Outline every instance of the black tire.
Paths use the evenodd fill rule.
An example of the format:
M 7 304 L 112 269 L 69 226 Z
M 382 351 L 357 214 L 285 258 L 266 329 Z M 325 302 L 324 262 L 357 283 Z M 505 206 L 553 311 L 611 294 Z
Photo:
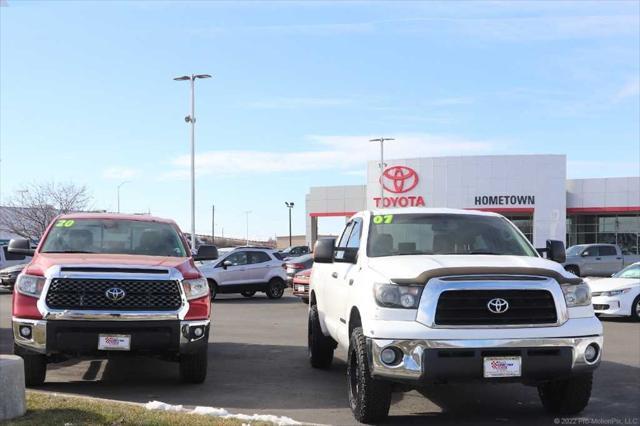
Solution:
M 47 366 L 47 359 L 45 355 L 31 352 L 14 344 L 14 354 L 18 355 L 23 358 L 24 364 L 25 385 L 29 387 L 34 386 L 40 386 L 45 382 Z
M 635 321 L 640 321 L 640 295 L 638 295 L 634 300 L 631 307 L 631 318 Z
M 306 304 L 308 305 L 309 303 L 309 299 L 307 298 L 301 298 L 301 301 Z
M 387 417 L 390 408 L 392 389 L 390 383 L 372 378 L 367 353 L 366 340 L 361 327 L 357 327 L 352 331 L 347 364 L 347 382 L 349 402 L 353 415 L 361 423 L 371 423 L 383 420 Z
M 539 396 L 543 405 L 548 412 L 558 415 L 574 415 L 580 413 L 588 404 L 591 394 L 593 374 L 589 373 L 562 380 L 560 380 L 538 385 L 538 390 Z
M 285 289 L 285 285 L 284 281 L 278 278 L 272 278 L 267 285 L 265 293 L 269 299 L 278 299 L 282 297 Z
M 205 345 L 202 350 L 191 354 L 180 354 L 180 377 L 182 382 L 197 384 L 204 382 L 207 375 L 207 348 Z
M 208 280 L 210 291 L 210 299 L 213 300 L 216 298 L 217 294 L 217 283 L 213 280 Z
M 245 297 L 249 298 L 254 296 L 256 292 L 255 290 L 250 290 L 252 291 L 245 291 L 241 292 L 241 295 Z
M 316 304 L 309 309 L 308 326 L 308 354 L 310 363 L 313 368 L 326 369 L 330 367 L 333 359 L 334 351 L 336 344 L 331 337 L 325 336 L 322 331 Z
M 574 265 L 569 265 L 565 267 L 565 270 L 571 273 L 572 273 L 578 277 L 580 277 L 580 270 L 578 266 Z

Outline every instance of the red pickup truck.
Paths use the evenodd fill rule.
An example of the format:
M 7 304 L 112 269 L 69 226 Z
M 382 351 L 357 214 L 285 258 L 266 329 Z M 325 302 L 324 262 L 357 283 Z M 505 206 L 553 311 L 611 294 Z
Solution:
M 178 227 L 173 221 L 149 216 L 81 213 L 59 216 L 49 226 L 36 250 L 30 248 L 29 240 L 11 239 L 8 248 L 9 252 L 30 255 L 34 257 L 17 278 L 13 298 L 13 319 L 14 351 L 24 359 L 26 384 L 31 386 L 44 383 L 48 363 L 62 361 L 72 357 L 85 356 L 104 357 L 127 354 L 151 355 L 179 362 L 181 379 L 186 382 L 200 383 L 206 378 L 208 340 L 211 308 L 208 283 L 194 264 L 194 260 L 213 260 L 217 258 L 217 249 L 213 246 L 200 246 L 197 256 L 192 256 L 190 248 Z

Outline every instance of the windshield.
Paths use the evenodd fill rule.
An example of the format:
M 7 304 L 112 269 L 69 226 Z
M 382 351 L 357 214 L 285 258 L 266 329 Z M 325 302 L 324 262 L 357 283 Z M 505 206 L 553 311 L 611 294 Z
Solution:
M 572 246 L 567 249 L 566 251 L 566 255 L 569 256 L 578 256 L 582 250 L 586 246 L 579 245 L 575 245 L 577 246 Z
M 516 228 L 505 219 L 500 217 L 458 214 L 391 214 L 387 215 L 376 215 L 371 218 L 367 251 L 368 257 L 421 254 L 438 255 L 487 254 L 496 255 L 509 255 L 538 257 L 537 253 L 523 236 L 517 232 Z
M 613 277 L 618 278 L 623 278 L 640 279 L 640 264 L 633 264 L 613 275 Z
M 187 252 L 179 236 L 176 228 L 172 224 L 145 221 L 98 219 L 61 219 L 55 223 L 43 244 L 41 253 L 87 253 L 144 255 L 153 256 L 187 257 Z

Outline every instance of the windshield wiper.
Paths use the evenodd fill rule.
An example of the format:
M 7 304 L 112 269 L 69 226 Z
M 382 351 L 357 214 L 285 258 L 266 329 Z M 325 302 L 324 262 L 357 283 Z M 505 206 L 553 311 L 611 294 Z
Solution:
M 393 255 L 397 256 L 412 255 L 431 255 L 435 254 L 431 251 L 412 251 L 410 252 L 404 252 L 394 253 Z
M 471 250 L 473 251 L 461 252 L 455 252 L 437 253 L 435 254 L 442 255 L 501 255 L 504 253 L 498 253 L 489 251 L 479 250 Z
M 57 253 L 76 254 L 96 254 L 96 252 L 89 251 L 75 250 L 61 250 L 59 251 L 43 251 L 43 253 Z

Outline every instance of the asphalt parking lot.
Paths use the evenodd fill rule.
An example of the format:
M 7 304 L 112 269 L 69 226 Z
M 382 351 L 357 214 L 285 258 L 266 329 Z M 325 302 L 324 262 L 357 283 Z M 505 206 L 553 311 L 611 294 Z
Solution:
M 328 371 L 313 370 L 308 364 L 306 350 L 306 306 L 288 293 L 282 299 L 273 301 L 261 295 L 248 299 L 238 295 L 221 296 L 214 304 L 212 332 L 210 336 L 209 376 L 203 385 L 186 385 L 179 382 L 177 364 L 142 358 L 124 358 L 109 360 L 76 360 L 49 366 L 46 383 L 40 389 L 44 390 L 138 402 L 157 400 L 172 404 L 215 406 L 244 414 L 263 413 L 288 416 L 303 422 L 340 425 L 356 424 L 348 407 L 345 379 L 345 352 L 339 352 L 332 368 Z M 640 324 L 618 319 L 605 319 L 605 351 L 602 365 L 596 373 L 593 393 L 590 404 L 579 419 L 555 419 L 545 413 L 538 399 L 536 389 L 516 384 L 498 385 L 439 385 L 428 388 L 423 396 L 417 392 L 396 393 L 387 424 L 493 423 L 550 424 L 640 424 Z M 10 353 L 12 346 L 10 323 L 11 313 L 11 295 L 3 292 L 0 296 L 0 353 Z

